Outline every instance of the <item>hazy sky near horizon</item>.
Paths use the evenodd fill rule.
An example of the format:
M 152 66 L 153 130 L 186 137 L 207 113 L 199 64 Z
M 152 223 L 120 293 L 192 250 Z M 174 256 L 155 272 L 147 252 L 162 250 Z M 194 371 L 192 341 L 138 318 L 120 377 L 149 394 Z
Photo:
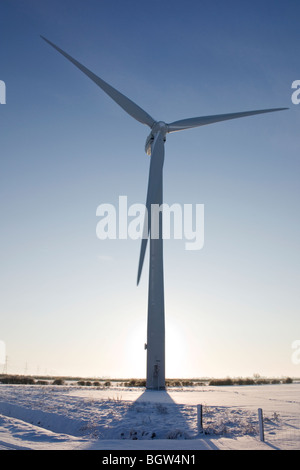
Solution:
M 229 121 L 168 135 L 164 169 L 164 201 L 169 204 L 205 204 L 205 242 L 202 251 L 186 251 L 183 240 L 167 240 L 164 245 L 166 328 L 166 373 L 168 377 L 276 375 L 300 376 L 300 365 L 292 362 L 292 343 L 300 337 L 299 293 L 300 107 L 291 102 L 292 82 L 300 79 L 299 1 L 175 0 L 127 0 L 13 0 L 0 3 L 0 79 L 6 83 L 6 105 L 0 105 L 1 139 L 1 199 L 0 339 L 6 343 L 7 372 L 122 377 L 145 377 L 148 261 L 147 256 L 140 286 L 136 286 L 140 240 L 99 240 L 96 235 L 97 207 L 103 203 L 118 205 L 119 196 L 126 195 L 130 204 L 145 202 L 149 163 L 144 146 L 149 129 L 131 118 L 88 78 L 39 37 L 45 36 L 138 104 L 156 119 L 168 122 L 190 117 L 277 107 L 290 107 L 287 111 Z

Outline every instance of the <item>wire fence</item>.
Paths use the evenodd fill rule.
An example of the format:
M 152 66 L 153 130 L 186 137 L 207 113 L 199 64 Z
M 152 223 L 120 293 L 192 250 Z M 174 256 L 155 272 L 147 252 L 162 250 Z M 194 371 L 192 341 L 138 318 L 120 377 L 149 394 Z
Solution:
M 243 436 L 252 436 L 254 437 L 259 436 L 259 425 L 257 413 L 242 408 L 222 406 L 213 406 L 215 407 L 198 405 L 197 408 L 197 424 L 198 432 L 205 434 L 203 435 L 236 437 Z
M 205 435 L 231 437 L 251 436 L 254 438 L 264 442 L 272 448 L 282 450 L 300 450 L 300 415 L 284 412 L 284 416 L 277 412 L 265 413 L 260 409 L 250 411 L 244 408 L 214 407 L 210 407 L 198 405 L 197 410 L 194 410 L 194 415 L 197 416 L 197 430 Z
M 269 416 L 265 416 L 263 419 L 264 437 L 264 441 L 275 448 L 282 450 L 300 450 L 300 416 L 295 416 L 295 415 L 286 413 L 282 416 L 275 412 Z

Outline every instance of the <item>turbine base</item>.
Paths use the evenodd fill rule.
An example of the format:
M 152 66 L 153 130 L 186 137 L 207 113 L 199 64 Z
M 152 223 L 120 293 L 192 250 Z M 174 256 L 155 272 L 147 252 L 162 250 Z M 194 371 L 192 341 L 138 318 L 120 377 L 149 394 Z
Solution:
M 165 391 L 166 389 L 165 385 L 164 387 L 158 387 L 160 388 L 149 386 L 148 388 L 146 385 L 146 390 L 153 391 Z

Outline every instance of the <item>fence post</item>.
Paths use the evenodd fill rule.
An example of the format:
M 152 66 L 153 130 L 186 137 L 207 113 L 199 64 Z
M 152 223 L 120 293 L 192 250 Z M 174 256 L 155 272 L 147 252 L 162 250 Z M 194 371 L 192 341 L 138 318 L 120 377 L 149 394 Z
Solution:
M 197 405 L 197 420 L 198 434 L 203 433 L 203 429 L 202 416 L 202 405 Z
M 264 429 L 263 416 L 263 412 L 261 408 L 258 409 L 259 426 L 260 439 L 263 443 L 264 441 Z

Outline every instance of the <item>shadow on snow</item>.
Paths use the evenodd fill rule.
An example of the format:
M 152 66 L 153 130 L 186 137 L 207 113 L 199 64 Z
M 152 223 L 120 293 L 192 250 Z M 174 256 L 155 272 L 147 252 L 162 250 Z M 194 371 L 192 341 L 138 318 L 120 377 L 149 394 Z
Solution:
M 146 390 L 132 403 L 127 403 L 127 408 L 121 407 L 120 401 L 119 412 L 117 411 L 118 405 L 116 401 L 115 418 L 111 424 L 111 429 L 114 439 L 135 440 L 159 440 L 163 439 L 174 440 L 188 440 L 200 437 L 197 427 L 197 411 L 195 406 L 190 406 L 178 404 L 171 398 L 167 391 L 154 391 Z M 207 447 L 213 449 L 217 449 L 211 442 L 207 442 Z M 210 441 L 210 439 L 205 438 L 205 441 Z

